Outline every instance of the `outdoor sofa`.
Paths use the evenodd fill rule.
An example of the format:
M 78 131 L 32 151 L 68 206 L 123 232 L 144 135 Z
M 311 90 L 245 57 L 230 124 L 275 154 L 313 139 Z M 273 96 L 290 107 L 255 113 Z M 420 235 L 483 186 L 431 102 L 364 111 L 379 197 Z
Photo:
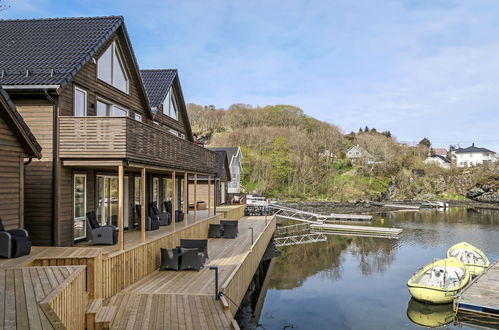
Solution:
M 31 243 L 28 232 L 24 229 L 5 230 L 4 226 L 0 217 L 0 257 L 9 258 L 15 258 L 26 255 L 29 255 L 31 251 Z

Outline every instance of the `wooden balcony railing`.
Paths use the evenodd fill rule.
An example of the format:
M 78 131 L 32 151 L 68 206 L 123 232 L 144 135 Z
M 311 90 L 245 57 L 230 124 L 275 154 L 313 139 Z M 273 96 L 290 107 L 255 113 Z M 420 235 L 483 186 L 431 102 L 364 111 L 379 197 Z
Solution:
M 99 117 L 89 116 L 87 117 L 59 117 L 59 154 L 60 158 L 127 159 L 132 161 L 145 162 L 155 165 L 205 173 L 217 173 L 217 154 L 193 143 L 173 135 L 161 127 L 140 122 L 127 117 Z

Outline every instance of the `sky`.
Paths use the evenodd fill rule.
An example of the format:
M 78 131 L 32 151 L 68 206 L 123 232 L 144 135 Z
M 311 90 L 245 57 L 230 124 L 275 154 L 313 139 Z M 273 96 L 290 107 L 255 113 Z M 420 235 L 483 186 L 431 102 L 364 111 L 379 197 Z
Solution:
M 133 1 L 83 0 L 0 0 L 0 4 L 10 5 L 9 9 L 0 12 L 0 18 L 30 18 L 123 15 L 141 69 L 178 68 L 186 102 L 223 107 L 236 103 L 256 105 L 289 104 L 302 108 L 307 115 L 336 124 L 346 133 L 367 126 L 381 131 L 390 130 L 399 141 L 414 143 L 427 136 L 436 147 L 476 145 L 499 151 L 499 0 L 266 0 L 151 0 Z

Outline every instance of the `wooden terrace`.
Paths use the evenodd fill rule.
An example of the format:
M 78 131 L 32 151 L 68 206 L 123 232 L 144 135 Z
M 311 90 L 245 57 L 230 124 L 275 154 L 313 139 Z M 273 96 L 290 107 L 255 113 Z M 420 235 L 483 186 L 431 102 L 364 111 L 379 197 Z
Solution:
M 239 236 L 235 239 L 210 239 L 208 244 L 210 257 L 204 269 L 198 272 L 184 271 L 158 271 L 160 247 L 170 248 L 178 245 L 181 238 L 206 238 L 209 223 L 218 223 L 223 217 L 232 218 L 236 214 L 242 215 L 245 206 L 224 207 L 225 212 L 202 219 L 203 211 L 198 212 L 198 221 L 189 218 L 186 223 L 178 223 L 174 231 L 171 225 L 146 234 L 146 242 L 141 242 L 141 232 L 133 231 L 124 233 L 125 250 L 118 250 L 116 246 L 33 247 L 31 255 L 19 258 L 0 260 L 0 288 L 5 288 L 5 293 L 0 293 L 0 316 L 0 325 L 8 327 L 19 326 L 28 323 L 30 328 L 69 328 L 74 329 L 108 327 L 165 328 L 207 329 L 238 328 L 232 319 L 238 308 L 227 299 L 215 300 L 214 273 L 208 267 L 216 265 L 219 269 L 219 287 L 230 300 L 240 304 L 275 229 L 275 218 L 255 217 L 245 217 L 239 220 Z M 249 227 L 253 228 L 253 245 L 251 234 Z

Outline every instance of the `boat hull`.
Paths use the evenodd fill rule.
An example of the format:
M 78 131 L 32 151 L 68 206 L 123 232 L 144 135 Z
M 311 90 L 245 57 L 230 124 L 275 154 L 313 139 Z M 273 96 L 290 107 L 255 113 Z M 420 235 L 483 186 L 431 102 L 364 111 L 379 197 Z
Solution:
M 408 286 L 408 289 L 413 298 L 419 301 L 427 303 L 438 304 L 444 304 L 452 302 L 456 294 L 459 290 L 448 291 L 444 291 L 431 288 L 412 286 L 414 287 Z

